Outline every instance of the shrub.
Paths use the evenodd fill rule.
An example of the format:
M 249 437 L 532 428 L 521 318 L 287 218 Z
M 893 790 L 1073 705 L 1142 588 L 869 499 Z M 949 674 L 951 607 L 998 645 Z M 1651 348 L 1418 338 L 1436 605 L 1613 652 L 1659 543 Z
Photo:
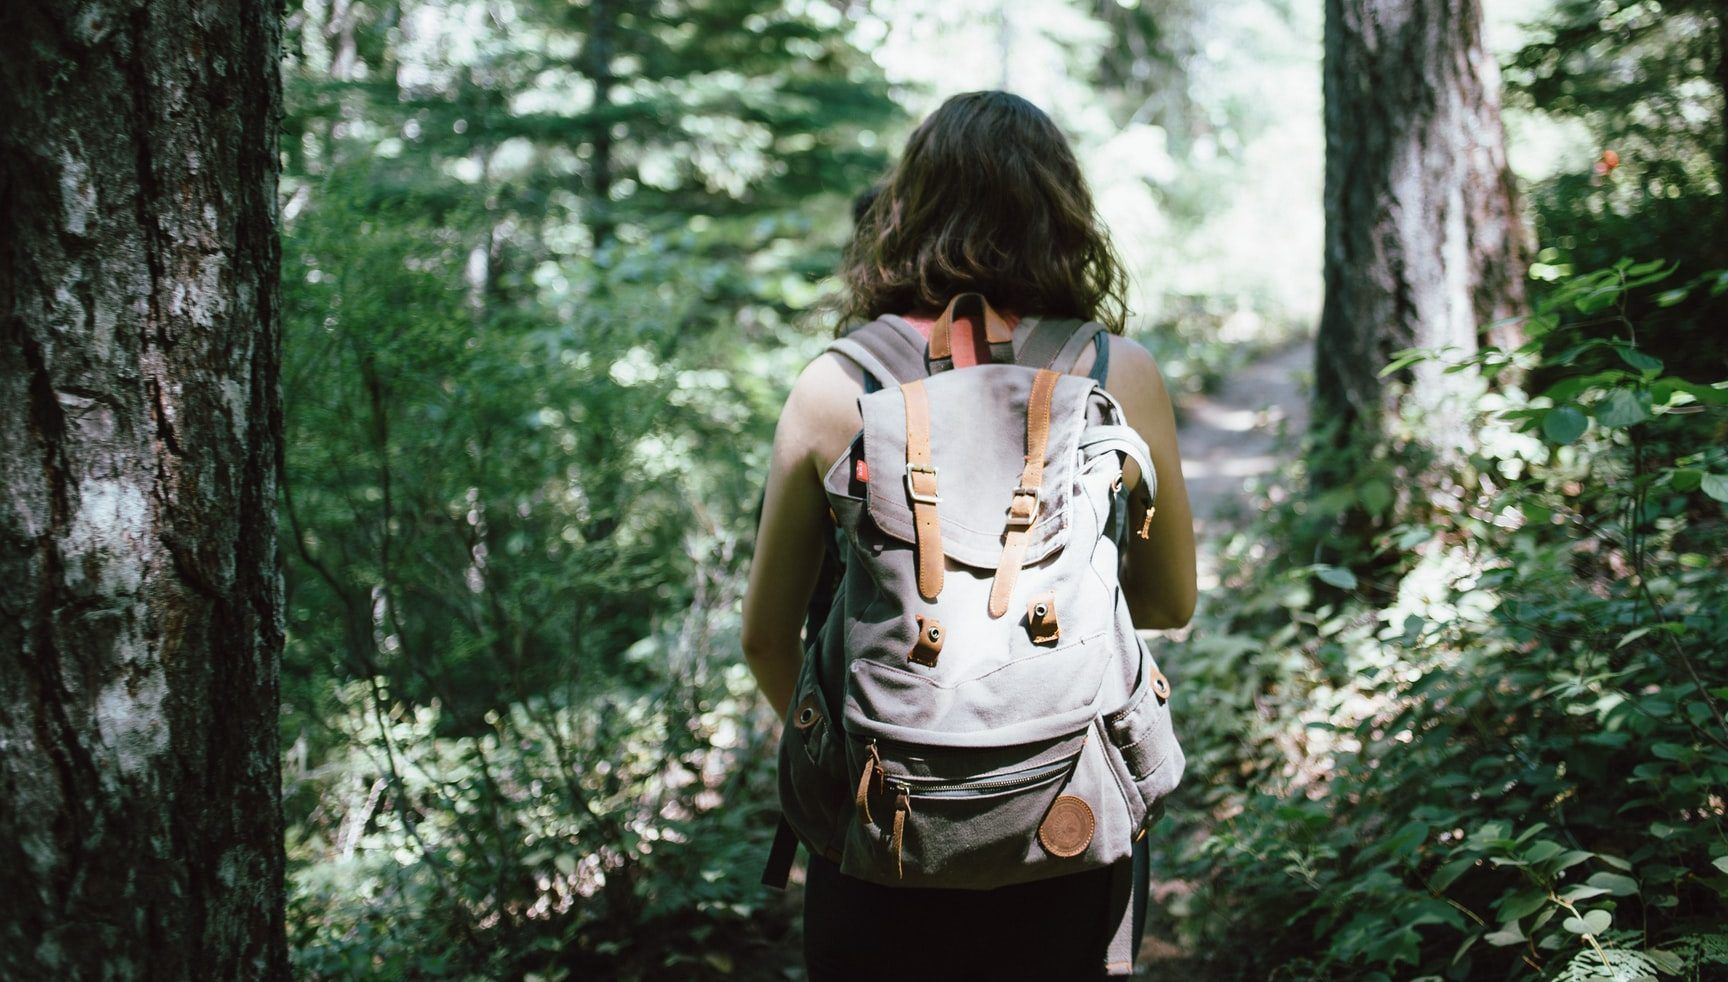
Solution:
M 1728 962 L 1728 839 L 1723 828 L 1728 772 L 1728 528 L 1722 504 L 1728 500 L 1728 385 L 1691 382 L 1643 351 L 1624 311 L 1633 295 L 1724 291 L 1727 273 L 1668 288 L 1665 266 L 1625 263 L 1559 283 L 1530 322 L 1530 341 L 1513 352 L 1488 348 L 1448 369 L 1462 374 L 1516 365 L 1539 391 L 1510 387 L 1477 397 L 1474 450 L 1448 473 L 1426 474 L 1420 490 L 1372 488 L 1379 475 L 1413 472 L 1414 448 L 1386 447 L 1354 492 L 1383 522 L 1367 551 L 1323 565 L 1305 561 L 1327 509 L 1288 489 L 1233 543 L 1227 585 L 1200 615 L 1182 666 L 1195 790 L 1174 807 L 1164 862 L 1194 886 L 1170 913 L 1217 977 L 1330 979 L 1698 976 Z M 1252 550 L 1269 536 L 1286 547 L 1265 557 Z

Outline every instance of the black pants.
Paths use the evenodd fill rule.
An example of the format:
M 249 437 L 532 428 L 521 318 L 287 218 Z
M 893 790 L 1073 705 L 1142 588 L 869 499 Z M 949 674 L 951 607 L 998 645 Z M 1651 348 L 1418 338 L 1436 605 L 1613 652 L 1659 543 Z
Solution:
M 1111 869 L 1098 869 L 986 891 L 882 886 L 844 875 L 835 864 L 818 856 L 810 857 L 804 900 L 804 955 L 811 982 L 951 980 L 1085 980 L 1102 978 L 1110 929 L 1109 904 Z M 1136 950 L 1144 930 L 1147 863 L 1146 842 L 1140 841 L 1130 861 L 1134 866 L 1134 939 Z

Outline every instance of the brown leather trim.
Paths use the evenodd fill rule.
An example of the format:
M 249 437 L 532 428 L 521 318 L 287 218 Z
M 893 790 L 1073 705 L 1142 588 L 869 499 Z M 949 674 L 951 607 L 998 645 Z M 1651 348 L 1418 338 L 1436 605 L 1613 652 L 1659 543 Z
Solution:
M 1011 343 L 1013 335 L 1005 320 L 988 302 L 981 293 L 962 293 L 952 299 L 933 326 L 928 349 L 931 362 L 952 358 L 951 341 L 952 322 L 956 311 L 960 304 L 970 298 L 975 298 L 983 311 L 987 340 L 990 344 Z
M 1034 380 L 1027 411 L 1028 431 L 1027 444 L 1028 450 L 1021 482 L 1023 487 L 1035 490 L 1041 485 L 1044 463 L 1044 452 L 1047 446 L 1051 420 L 1051 404 L 1056 385 L 1060 377 L 1058 373 L 1048 369 L 1040 369 Z
M 1068 858 L 1081 854 L 1091 842 L 1096 826 L 1094 813 L 1085 800 L 1073 794 L 1061 794 L 1051 805 L 1038 829 L 1038 837 L 1041 844 L 1050 854 L 1062 858 Z
M 915 380 L 900 387 L 905 403 L 907 435 L 906 442 L 906 482 L 914 516 L 919 593 L 926 600 L 935 601 L 943 585 L 944 564 L 939 521 L 936 504 L 938 500 L 937 473 L 931 458 L 929 403 L 923 380 Z
M 1137 532 L 1138 537 L 1143 540 L 1148 540 L 1150 537 L 1150 528 L 1151 522 L 1155 513 L 1155 506 L 1148 505 L 1144 514 L 1141 525 Z
M 1059 640 L 1059 630 L 1054 593 L 1045 593 L 1031 599 L 1028 604 L 1027 613 L 1028 630 L 1032 641 L 1037 644 L 1045 644 Z
M 912 662 L 928 667 L 935 666 L 945 640 L 945 633 L 939 620 L 932 616 L 916 614 L 918 634 L 912 649 L 908 656 Z
M 1044 459 L 1051 424 L 1051 403 L 1060 374 L 1048 369 L 1040 369 L 1035 377 L 1027 407 L 1027 452 L 1019 485 L 1011 499 L 1004 549 L 994 576 L 989 602 L 989 615 L 994 618 L 1005 615 L 1017 575 L 1023 564 L 1031 529 L 1037 522 L 1040 505 L 1038 495 L 1042 483 Z
M 910 810 L 909 798 L 905 790 L 901 789 L 896 794 L 892 824 L 891 843 L 895 856 L 897 878 L 903 878 L 902 858 L 904 839 L 905 816 Z
M 1167 678 L 1160 670 L 1153 668 L 1153 676 L 1151 682 L 1152 691 L 1161 703 L 1167 703 L 1170 695 L 1170 688 Z
M 855 806 L 864 824 L 869 825 L 874 824 L 869 805 L 869 800 L 872 789 L 872 777 L 877 777 L 879 783 L 880 762 L 875 745 L 871 743 L 855 794 Z

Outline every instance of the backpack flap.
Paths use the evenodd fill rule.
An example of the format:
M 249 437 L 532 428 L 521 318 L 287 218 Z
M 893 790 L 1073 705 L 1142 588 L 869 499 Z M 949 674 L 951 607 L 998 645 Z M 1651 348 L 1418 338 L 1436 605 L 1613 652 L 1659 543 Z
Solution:
M 867 469 L 863 465 L 863 441 L 861 433 L 830 466 L 823 476 L 823 488 L 831 514 L 838 528 L 844 530 L 855 529 L 864 506 L 864 490 L 866 485 Z
M 928 444 L 935 476 L 919 475 L 917 487 L 935 484 L 941 551 L 949 559 L 978 570 L 994 570 L 1002 557 L 1009 510 L 1025 464 L 1027 429 L 1025 414 L 1036 373 L 1016 365 L 979 365 L 961 371 L 940 373 L 922 381 L 929 419 Z M 904 389 L 893 387 L 859 397 L 868 472 L 867 510 L 874 524 L 886 535 L 912 545 L 917 542 L 915 507 L 908 480 L 907 399 Z M 1053 395 L 1036 520 L 1027 534 L 1023 562 L 1030 566 L 1061 550 L 1068 536 L 1080 438 L 1094 381 L 1083 376 L 1060 376 Z

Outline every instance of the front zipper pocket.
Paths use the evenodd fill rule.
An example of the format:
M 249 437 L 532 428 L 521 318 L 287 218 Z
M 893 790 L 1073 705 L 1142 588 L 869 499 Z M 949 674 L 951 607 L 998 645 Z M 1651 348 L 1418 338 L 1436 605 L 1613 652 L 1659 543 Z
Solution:
M 1027 790 L 1056 779 L 1066 773 L 1078 758 L 1080 751 L 1075 751 L 1071 756 L 1045 764 L 1008 773 L 992 779 L 972 781 L 945 781 L 926 778 L 905 777 L 884 780 L 889 789 L 901 788 L 913 796 L 938 798 L 943 797 L 963 798 L 1011 790 Z
M 845 853 L 844 872 L 875 882 L 969 888 L 986 888 L 1054 874 L 1049 862 L 1056 860 L 1038 844 L 1038 830 L 1055 799 L 1072 780 L 1084 757 L 1091 729 L 1067 736 L 1021 747 L 956 749 L 918 746 L 879 739 L 857 740 L 861 763 L 855 797 L 856 817 Z M 1083 861 L 1070 868 L 1086 868 Z

